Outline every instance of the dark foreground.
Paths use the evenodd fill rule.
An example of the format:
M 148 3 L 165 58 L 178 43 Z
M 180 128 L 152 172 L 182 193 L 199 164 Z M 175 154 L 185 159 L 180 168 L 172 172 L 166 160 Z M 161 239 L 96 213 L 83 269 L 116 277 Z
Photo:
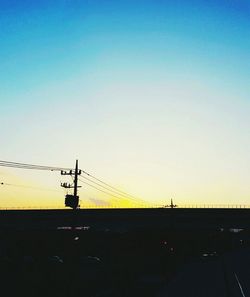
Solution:
M 0 212 L 0 275 L 2 296 L 58 296 L 113 297 L 144 296 L 160 297 L 167 296 L 175 297 L 202 296 L 221 297 L 250 296 L 250 234 L 248 225 L 250 216 L 248 210 L 242 210 L 231 212 L 222 210 L 218 212 L 200 212 L 180 210 L 161 210 L 143 211 L 139 210 L 107 211 L 80 212 L 76 214 L 69 212 Z

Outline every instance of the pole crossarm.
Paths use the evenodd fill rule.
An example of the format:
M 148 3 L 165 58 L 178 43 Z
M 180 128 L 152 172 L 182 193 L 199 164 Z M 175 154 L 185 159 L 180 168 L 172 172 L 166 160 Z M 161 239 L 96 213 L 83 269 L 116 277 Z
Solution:
M 71 170 L 67 171 L 61 170 L 61 175 L 71 175 L 72 176 L 76 174 L 76 170 Z M 77 170 L 77 175 L 81 175 L 82 171 L 83 170 Z

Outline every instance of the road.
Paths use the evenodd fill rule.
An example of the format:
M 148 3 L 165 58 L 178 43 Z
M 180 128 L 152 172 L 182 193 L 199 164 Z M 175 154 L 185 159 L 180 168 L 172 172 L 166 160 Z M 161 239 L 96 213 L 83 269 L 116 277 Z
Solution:
M 210 257 L 204 257 L 192 263 L 186 264 L 176 275 L 160 292 L 159 297 L 236 297 L 246 297 L 250 296 L 250 248 L 228 253 L 222 256 Z

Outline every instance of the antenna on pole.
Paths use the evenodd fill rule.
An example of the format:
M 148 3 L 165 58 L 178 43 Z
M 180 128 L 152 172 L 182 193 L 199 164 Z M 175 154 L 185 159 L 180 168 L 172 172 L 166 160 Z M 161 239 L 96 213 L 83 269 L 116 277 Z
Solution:
M 65 183 L 61 183 L 61 186 L 64 188 L 69 189 L 73 188 L 74 189 L 74 193 L 73 195 L 69 194 L 68 193 L 65 197 L 65 206 L 68 207 L 69 207 L 75 210 L 79 208 L 80 207 L 79 202 L 79 197 L 77 194 L 77 189 L 82 186 L 78 186 L 78 175 L 81 175 L 81 170 L 78 169 L 78 160 L 76 160 L 75 170 L 63 171 L 61 171 L 61 175 L 69 175 L 74 176 L 73 184 Z

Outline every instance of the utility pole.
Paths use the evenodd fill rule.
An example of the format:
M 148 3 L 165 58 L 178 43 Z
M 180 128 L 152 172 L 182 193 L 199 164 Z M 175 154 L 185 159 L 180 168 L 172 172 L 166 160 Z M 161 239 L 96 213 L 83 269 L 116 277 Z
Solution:
M 64 188 L 69 189 L 73 188 L 74 189 L 74 193 L 73 195 L 69 194 L 68 193 L 65 197 L 65 205 L 66 207 L 70 207 L 75 210 L 78 208 L 79 208 L 79 197 L 77 194 L 77 189 L 82 186 L 78 186 L 78 175 L 81 175 L 81 170 L 78 169 L 78 160 L 76 160 L 75 170 L 63 171 L 61 171 L 61 175 L 69 175 L 74 176 L 73 185 L 68 183 L 61 183 L 61 186 Z
M 78 175 L 82 174 L 80 173 L 82 172 L 78 172 L 78 160 L 76 160 L 75 170 L 74 179 L 74 197 L 77 197 L 77 189 L 78 179 Z

